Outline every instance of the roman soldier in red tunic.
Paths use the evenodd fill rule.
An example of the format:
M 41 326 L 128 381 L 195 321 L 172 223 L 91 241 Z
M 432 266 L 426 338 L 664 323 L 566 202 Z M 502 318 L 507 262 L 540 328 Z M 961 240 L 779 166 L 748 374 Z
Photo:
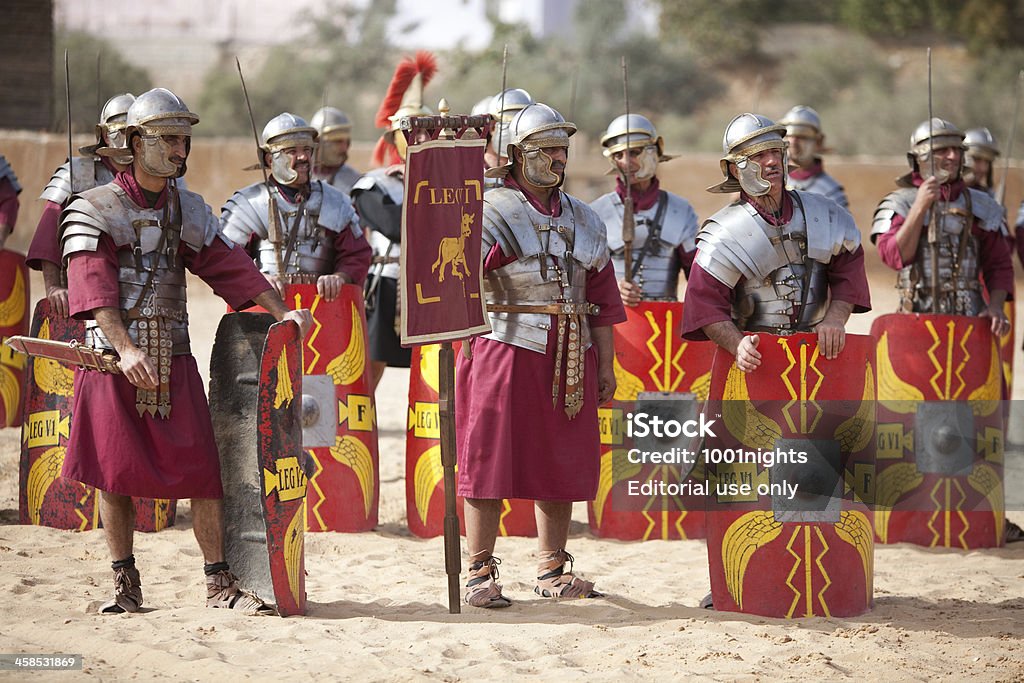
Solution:
M 222 492 L 219 461 L 202 381 L 190 350 L 186 301 L 186 269 L 202 278 L 235 309 L 259 304 L 280 320 L 293 320 L 304 334 L 310 323 L 309 311 L 289 311 L 243 249 L 236 249 L 219 231 L 217 220 L 199 195 L 179 188 L 176 180 L 185 173 L 192 126 L 199 120 L 175 94 L 159 87 L 139 96 L 127 110 L 126 138 L 134 163 L 111 182 L 73 196 L 61 219 L 61 243 L 68 270 L 70 314 L 86 321 L 86 341 L 93 347 L 118 353 L 123 375 L 76 369 L 72 428 L 62 475 L 100 489 L 104 534 L 113 558 L 115 597 L 100 608 L 101 613 L 136 612 L 143 604 L 140 577 L 133 554 L 133 497 L 191 498 L 195 533 L 205 560 L 208 606 L 239 609 L 254 614 L 274 612 L 261 599 L 242 589 L 224 561 Z
M 498 560 L 493 554 L 503 497 L 535 500 L 539 547 L 536 593 L 549 598 L 597 597 L 593 583 L 576 576 L 566 547 L 573 501 L 591 500 L 596 494 L 601 454 L 597 408 L 614 394 L 612 325 L 625 319 L 601 219 L 585 203 L 561 191 L 570 137 L 577 128 L 549 106 L 538 103 L 521 108 L 508 125 L 507 163 L 488 172 L 504 178 L 504 187 L 489 190 L 484 197 L 484 288 L 493 332 L 470 341 L 470 357 L 460 357 L 457 376 L 458 493 L 465 498 L 465 518 L 470 561 L 466 601 L 476 607 L 502 607 L 510 604 L 496 582 Z

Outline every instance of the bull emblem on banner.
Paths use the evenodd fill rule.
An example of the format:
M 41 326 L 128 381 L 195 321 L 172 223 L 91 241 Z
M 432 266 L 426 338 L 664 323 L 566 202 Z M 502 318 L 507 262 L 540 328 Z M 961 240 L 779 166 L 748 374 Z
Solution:
M 445 237 L 440 240 L 438 248 L 438 256 L 431 268 L 431 272 L 438 271 L 438 283 L 443 282 L 446 269 L 450 263 L 452 275 L 458 277 L 461 281 L 466 276 L 470 275 L 465 258 L 465 241 L 471 234 L 471 229 L 476 213 L 467 214 L 463 212 L 462 216 L 460 233 L 459 237 Z M 462 268 L 462 273 L 457 269 L 460 264 Z

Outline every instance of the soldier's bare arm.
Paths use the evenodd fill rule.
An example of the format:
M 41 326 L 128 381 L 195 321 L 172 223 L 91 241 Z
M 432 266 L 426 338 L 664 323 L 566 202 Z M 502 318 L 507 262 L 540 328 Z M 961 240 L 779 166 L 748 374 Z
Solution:
M 845 345 L 845 325 L 853 310 L 853 304 L 838 300 L 833 300 L 830 305 L 823 319 L 814 329 L 818 336 L 818 344 L 827 359 L 834 359 L 841 353 Z
M 622 280 L 618 280 L 618 287 L 620 296 L 624 305 L 632 307 L 638 305 L 641 299 L 641 295 L 642 291 L 639 285 Z
M 60 317 L 67 317 L 69 314 L 69 304 L 67 288 L 61 285 L 60 269 L 57 264 L 46 261 L 42 261 L 41 266 L 43 274 L 45 294 L 54 312 Z
M 125 327 L 119 310 L 111 307 L 93 309 L 94 317 L 104 334 L 120 357 L 120 364 L 123 374 L 134 386 L 149 390 L 155 390 L 158 385 L 158 377 L 156 369 L 151 359 L 132 342 Z
M 993 290 L 990 294 L 989 304 L 981 311 L 980 316 L 990 318 L 990 328 L 993 334 L 999 336 L 1003 336 L 1009 333 L 1011 329 L 1010 324 L 1008 319 L 1003 311 L 1004 304 L 1008 294 L 1005 290 Z
M 711 323 L 702 328 L 707 337 L 721 347 L 736 356 L 736 365 L 742 372 L 751 372 L 761 364 L 761 354 L 756 348 L 759 342 L 758 335 L 744 335 L 731 320 Z
M 312 324 L 312 317 L 310 311 L 306 309 L 302 309 L 294 311 L 288 309 L 279 295 L 273 290 L 266 290 L 253 299 L 254 303 L 268 311 L 278 321 L 291 320 L 300 326 L 300 338 L 304 338 Z

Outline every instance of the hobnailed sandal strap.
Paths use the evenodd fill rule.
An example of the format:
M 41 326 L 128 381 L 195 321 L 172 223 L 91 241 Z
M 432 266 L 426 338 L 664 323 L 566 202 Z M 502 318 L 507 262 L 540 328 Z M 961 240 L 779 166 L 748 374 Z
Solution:
M 500 576 L 497 567 L 501 562 L 499 558 L 491 556 L 486 559 L 474 562 L 470 565 L 468 574 L 469 579 L 466 585 L 467 591 L 464 597 L 465 602 L 471 606 L 482 608 L 498 608 L 510 606 L 512 601 L 502 595 L 501 586 L 495 580 Z
M 245 615 L 258 616 L 276 616 L 277 612 L 275 608 L 264 601 L 254 592 L 244 590 L 239 587 L 237 577 L 227 570 L 223 570 L 207 577 L 207 608 L 224 608 L 242 611 Z
M 115 593 L 113 599 L 100 606 L 99 613 L 104 614 L 110 614 L 133 613 L 139 611 L 143 603 L 140 575 L 136 567 L 131 566 L 114 569 Z
M 537 584 L 534 590 L 536 594 L 546 598 L 573 599 L 578 598 L 600 598 L 604 595 L 594 590 L 594 583 L 575 576 L 572 571 L 574 557 L 562 548 L 552 553 L 544 552 L 540 555 L 542 560 L 538 567 L 538 571 L 543 573 L 537 577 Z M 565 570 L 565 563 L 569 563 L 569 571 Z

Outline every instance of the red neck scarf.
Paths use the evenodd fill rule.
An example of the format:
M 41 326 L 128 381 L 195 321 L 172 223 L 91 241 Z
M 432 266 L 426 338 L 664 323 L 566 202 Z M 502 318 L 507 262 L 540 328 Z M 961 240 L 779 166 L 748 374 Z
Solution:
M 164 188 L 160 193 L 154 205 L 150 206 L 141 186 L 138 183 L 134 175 L 134 166 L 128 168 L 128 170 L 118 173 L 115 177 L 114 182 L 125 190 L 131 200 L 140 207 L 147 208 L 162 209 L 166 203 L 167 199 L 169 182 L 165 181 Z
M 536 197 L 516 182 L 510 173 L 505 178 L 505 186 L 518 191 L 522 193 L 529 203 L 536 209 L 546 216 L 557 217 L 561 215 L 561 208 L 560 191 L 557 189 L 552 192 L 549 202 L 549 206 L 545 207 L 540 199 Z
M 797 168 L 790 171 L 789 176 L 796 180 L 805 180 L 824 172 L 823 169 L 823 164 L 821 159 L 815 159 L 814 163 L 810 166 L 806 168 Z
M 649 209 L 657 204 L 659 198 L 660 188 L 660 182 L 658 178 L 654 177 L 652 182 L 645 191 L 641 192 L 634 190 L 631 193 L 634 205 L 634 209 L 641 211 Z M 616 193 L 624 202 L 626 195 L 626 187 L 622 180 L 621 175 L 616 179 Z

